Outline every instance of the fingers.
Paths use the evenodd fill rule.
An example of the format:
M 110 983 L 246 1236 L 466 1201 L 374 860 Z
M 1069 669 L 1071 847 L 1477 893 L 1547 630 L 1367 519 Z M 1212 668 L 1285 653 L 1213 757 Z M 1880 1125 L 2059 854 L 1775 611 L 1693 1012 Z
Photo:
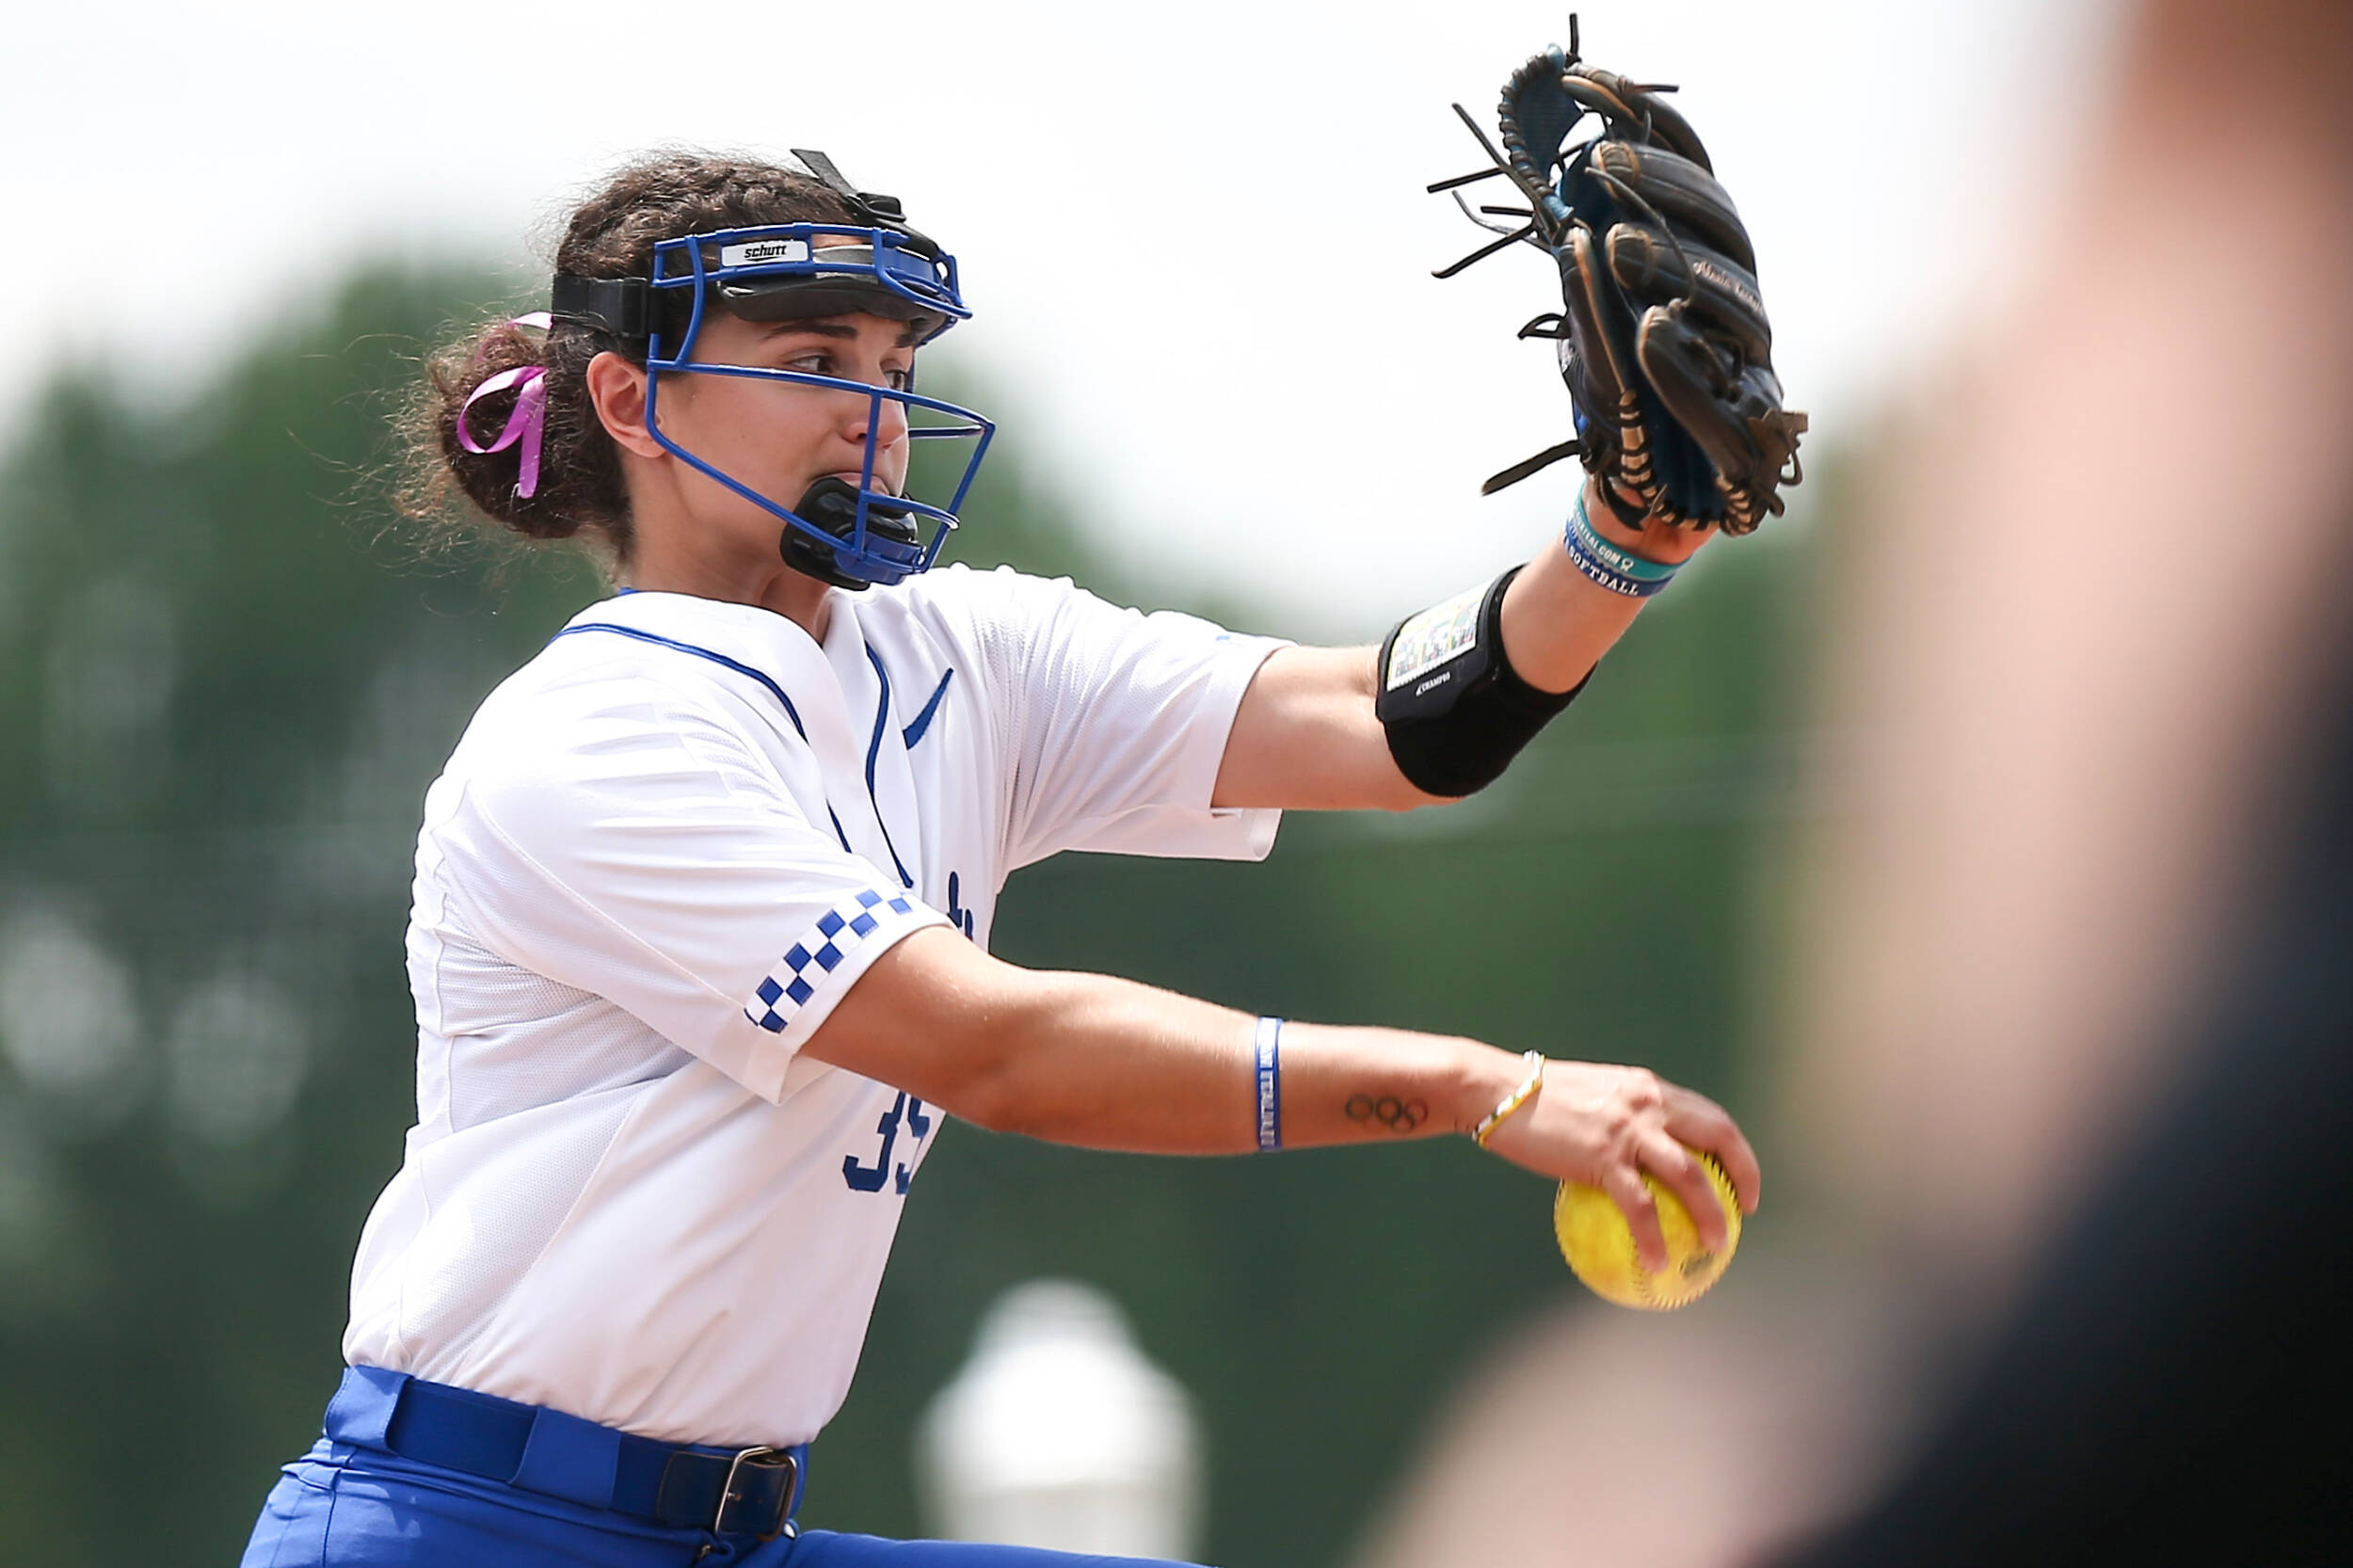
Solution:
M 1643 207 L 1677 228 L 1679 236 L 1694 236 L 1751 275 L 1756 265 L 1753 244 L 1727 192 L 1707 171 L 1671 152 L 1615 140 L 1596 144 L 1592 156 L 1594 168 L 1612 182 L 1612 190 L 1623 199 L 1629 192 L 1640 200 L 1625 203 L 1644 216 Z
M 1677 1142 L 1713 1153 L 1723 1165 L 1744 1214 L 1755 1213 L 1761 1200 L 1761 1167 L 1753 1149 L 1730 1115 L 1712 1101 L 1693 1092 L 1676 1088 L 1669 1094 L 1665 1128 Z
M 1603 1188 L 1625 1216 L 1634 1240 L 1639 1261 L 1646 1271 L 1663 1271 L 1668 1265 L 1668 1253 L 1653 1196 L 1636 1170 L 1629 1164 L 1614 1163 L 1603 1173 Z
M 1705 149 L 1690 123 L 1659 94 L 1630 82 L 1617 73 L 1587 67 L 1576 67 L 1560 76 L 1560 88 L 1581 106 L 1600 116 L 1613 128 L 1641 124 L 1645 136 L 1706 170 L 1713 168 Z
M 1625 1215 L 1641 1267 L 1656 1272 L 1668 1267 L 1668 1251 L 1655 1192 L 1673 1192 L 1689 1215 L 1700 1245 L 1720 1254 L 1731 1244 L 1731 1220 L 1705 1155 L 1721 1165 L 1742 1212 L 1756 1210 L 1762 1179 L 1754 1152 L 1726 1112 L 1705 1097 L 1667 1082 L 1642 1068 L 1564 1062 L 1551 1063 L 1545 1091 L 1530 1102 L 1531 1110 L 1506 1122 L 1489 1146 L 1500 1155 L 1557 1178 L 1596 1184 Z
M 1625 221 L 1611 228 L 1602 244 L 1612 280 L 1641 306 L 1685 301 L 1705 326 L 1732 339 L 1747 363 L 1769 364 L 1771 357 L 1771 330 L 1754 279 L 1736 263 L 1695 240 L 1683 241 L 1662 230 Z
M 1701 1247 L 1711 1253 L 1723 1251 L 1731 1239 L 1722 1203 L 1705 1164 L 1673 1139 L 1659 1131 L 1645 1138 L 1640 1152 L 1641 1162 L 1679 1199 L 1694 1223 Z

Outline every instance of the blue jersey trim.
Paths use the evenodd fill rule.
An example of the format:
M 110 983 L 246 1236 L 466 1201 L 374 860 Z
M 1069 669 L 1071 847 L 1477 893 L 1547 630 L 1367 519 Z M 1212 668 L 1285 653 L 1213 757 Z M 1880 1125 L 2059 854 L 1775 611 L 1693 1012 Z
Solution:
M 881 827 L 886 843 L 904 886 L 911 889 L 914 886 L 913 879 L 898 856 L 887 824 L 883 820 L 875 786 L 879 751 L 886 730 L 890 703 L 890 682 L 883 663 L 871 646 L 867 645 L 864 649 L 881 685 L 874 725 L 865 763 L 865 778 L 877 824 Z
M 556 638 L 592 632 L 610 632 L 645 643 L 696 655 L 753 680 L 773 695 L 782 705 L 796 732 L 806 743 L 807 731 L 790 696 L 775 680 L 761 671 L 711 649 L 636 629 L 605 623 L 589 623 L 565 629 L 555 634 Z
M 943 674 L 934 691 L 918 715 L 903 731 L 904 744 L 910 750 L 923 738 L 935 716 L 955 671 L 952 665 Z

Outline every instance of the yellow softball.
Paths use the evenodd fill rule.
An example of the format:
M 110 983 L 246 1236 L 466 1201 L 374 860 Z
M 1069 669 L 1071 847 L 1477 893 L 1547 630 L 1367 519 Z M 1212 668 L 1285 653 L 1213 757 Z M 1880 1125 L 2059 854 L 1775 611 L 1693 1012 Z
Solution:
M 1646 1173 L 1643 1178 L 1655 1200 L 1668 1255 L 1667 1269 L 1654 1273 L 1639 1262 L 1631 1231 L 1624 1213 L 1601 1188 L 1563 1181 L 1555 1202 L 1554 1224 L 1562 1254 L 1578 1279 L 1602 1297 L 1620 1305 L 1649 1310 L 1668 1310 L 1688 1304 L 1709 1289 L 1730 1264 L 1741 1234 L 1741 1217 L 1733 1186 L 1720 1162 L 1711 1154 L 1691 1150 L 1709 1175 L 1725 1216 L 1728 1236 L 1721 1253 L 1703 1248 L 1696 1224 L 1678 1196 Z

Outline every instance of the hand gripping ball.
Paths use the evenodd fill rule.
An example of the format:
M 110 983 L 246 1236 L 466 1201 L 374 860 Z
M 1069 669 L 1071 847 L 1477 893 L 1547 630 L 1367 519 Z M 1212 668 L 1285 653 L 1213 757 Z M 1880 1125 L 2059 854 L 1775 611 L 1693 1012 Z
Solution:
M 1694 1220 L 1677 1196 L 1648 1173 L 1642 1176 L 1655 1201 L 1668 1253 L 1667 1269 L 1655 1273 L 1639 1263 L 1631 1229 L 1623 1212 L 1601 1188 L 1567 1181 L 1560 1186 L 1553 1219 L 1562 1254 L 1578 1279 L 1602 1297 L 1620 1305 L 1647 1310 L 1670 1310 L 1687 1304 L 1707 1291 L 1727 1269 L 1740 1239 L 1741 1217 L 1732 1183 L 1714 1156 L 1694 1149 L 1722 1206 L 1728 1237 L 1721 1252 L 1704 1250 Z

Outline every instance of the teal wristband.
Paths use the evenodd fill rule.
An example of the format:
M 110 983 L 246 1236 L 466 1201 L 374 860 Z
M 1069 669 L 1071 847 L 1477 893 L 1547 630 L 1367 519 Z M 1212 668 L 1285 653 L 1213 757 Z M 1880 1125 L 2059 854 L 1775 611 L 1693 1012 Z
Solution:
M 1600 564 L 1619 575 L 1639 584 L 1662 586 L 1679 571 L 1679 566 L 1651 561 L 1607 540 L 1593 527 L 1587 511 L 1584 487 L 1579 487 L 1568 521 L 1563 542 L 1573 554 L 1586 553 L 1597 558 Z M 1575 546 L 1583 545 L 1581 552 Z

